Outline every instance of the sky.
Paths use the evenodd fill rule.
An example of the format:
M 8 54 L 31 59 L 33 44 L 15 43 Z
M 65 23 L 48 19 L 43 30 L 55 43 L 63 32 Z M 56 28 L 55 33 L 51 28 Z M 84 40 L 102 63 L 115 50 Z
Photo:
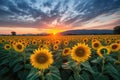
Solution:
M 120 0 L 0 0 L 0 34 L 10 34 L 12 30 L 19 34 L 26 34 L 30 33 L 35 34 L 42 33 L 59 32 L 68 30 L 89 29 L 107 29 L 111 30 L 116 26 L 120 25 Z

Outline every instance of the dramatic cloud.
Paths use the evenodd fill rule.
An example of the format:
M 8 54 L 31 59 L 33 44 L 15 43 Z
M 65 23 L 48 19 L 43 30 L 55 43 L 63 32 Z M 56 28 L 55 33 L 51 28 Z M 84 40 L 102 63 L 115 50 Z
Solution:
M 50 29 L 54 28 L 63 29 L 99 29 L 97 28 L 101 29 L 103 28 L 108 29 L 112 29 L 114 26 L 119 25 L 120 19 L 120 0 L 0 0 L 0 27 L 3 28 L 13 27 L 18 28 L 34 28 L 39 30 L 40 29 Z

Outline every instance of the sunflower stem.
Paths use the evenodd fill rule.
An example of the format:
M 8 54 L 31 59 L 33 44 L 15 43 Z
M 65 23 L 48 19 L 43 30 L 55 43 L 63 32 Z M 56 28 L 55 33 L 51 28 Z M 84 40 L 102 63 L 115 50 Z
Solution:
M 77 78 L 75 79 L 79 79 L 79 75 L 80 77 L 79 73 L 80 63 L 76 63 L 76 69 L 75 73 L 76 71 L 76 76 Z
M 24 68 L 26 70 L 25 66 L 26 62 L 26 57 L 25 52 L 24 50 L 22 54 L 23 58 Z
M 105 58 L 103 56 L 102 61 L 102 75 L 104 71 L 105 62 Z
M 118 51 L 118 61 L 120 61 L 120 51 Z
M 44 70 L 41 70 L 41 72 L 42 80 L 46 79 L 45 78 L 44 75 Z

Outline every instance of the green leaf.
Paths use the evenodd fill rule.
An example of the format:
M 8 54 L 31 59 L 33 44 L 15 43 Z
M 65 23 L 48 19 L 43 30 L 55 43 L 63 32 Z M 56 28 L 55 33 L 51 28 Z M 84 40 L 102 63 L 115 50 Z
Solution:
M 72 74 L 73 76 L 73 71 L 70 69 L 65 69 L 61 68 L 60 70 L 59 68 L 62 80 L 67 80 Z
M 52 80 L 62 80 L 60 76 L 60 73 L 57 67 L 52 66 L 48 69 L 50 69 L 50 72 L 46 74 L 45 78 L 48 80 L 50 79 L 48 78 L 52 78 Z
M 8 54 L 4 53 L 5 54 L 1 53 L 0 54 L 0 61 L 1 61 L 8 58 L 10 56 Z
M 13 71 L 14 72 L 16 72 L 22 69 L 23 67 L 24 66 L 20 63 L 18 63 L 14 66 Z
M 117 70 L 112 64 L 108 63 L 105 67 L 105 73 L 107 73 L 108 74 L 116 80 L 119 80 L 120 76 L 120 75 Z
M 85 80 L 90 80 L 89 77 L 90 73 L 89 75 L 88 73 L 84 71 L 81 75 L 81 77 Z
M 8 63 L 9 62 L 8 58 L 6 59 L 4 59 L 0 64 L 0 66 Z
M 31 64 L 25 64 L 25 68 L 27 69 L 31 69 L 32 68 Z
M 52 78 L 51 73 L 49 73 L 48 75 L 47 73 L 46 79 L 49 80 L 53 80 L 53 76 Z
M 111 56 L 107 56 L 106 61 L 113 62 L 117 61 L 115 60 L 117 59 L 112 58 Z
M 106 76 L 100 73 L 96 73 L 95 75 L 94 73 L 94 79 L 97 80 L 110 80 L 109 77 Z
M 57 54 L 53 57 L 55 57 L 54 62 L 54 64 L 53 65 L 59 68 L 61 67 L 62 63 L 62 59 L 60 55 L 58 54 Z
M 26 80 L 26 78 L 29 73 L 29 71 L 25 70 L 20 71 L 18 72 L 18 76 L 20 80 Z
M 29 74 L 30 75 L 28 75 L 26 80 L 37 80 L 40 76 L 40 75 L 37 69 L 32 68 Z
M 14 58 L 12 59 L 11 60 L 9 64 L 10 68 L 11 67 L 24 60 L 20 57 L 15 59 Z
M 84 80 L 79 74 L 75 73 L 74 74 L 74 80 Z
M 102 61 L 102 58 L 98 57 L 90 62 L 98 64 Z
M 92 73 L 95 73 L 91 66 L 89 65 L 91 64 L 87 61 L 83 63 L 80 64 L 85 67 L 84 68 L 84 69 Z
M 6 67 L 2 68 L 0 71 L 0 75 L 2 75 L 8 72 L 10 70 Z

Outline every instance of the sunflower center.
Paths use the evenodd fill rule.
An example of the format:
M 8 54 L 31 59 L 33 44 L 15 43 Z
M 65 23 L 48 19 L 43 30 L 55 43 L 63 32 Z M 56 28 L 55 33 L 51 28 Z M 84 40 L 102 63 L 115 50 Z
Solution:
M 84 41 L 85 42 L 87 42 L 86 38 Z
M 20 45 L 17 45 L 18 50 L 19 49 L 22 49 L 22 45 L 18 44 Z
M 42 64 L 48 61 L 48 59 L 47 55 L 43 54 L 38 54 L 40 55 L 36 56 L 36 61 L 41 64 Z
M 95 42 L 94 47 L 98 47 L 99 45 L 100 44 L 96 43 Z
M 65 49 L 64 53 L 66 54 L 70 51 L 68 49 Z
M 58 44 L 58 41 L 56 41 L 56 44 Z
M 108 51 L 108 50 L 104 48 L 100 50 L 101 55 L 102 54 L 106 54 Z
M 67 44 L 67 42 L 64 43 Z
M 82 57 L 84 56 L 85 52 L 86 51 L 82 48 L 80 47 L 78 48 L 77 48 L 75 52 L 77 56 Z
M 1 41 L 4 42 L 4 40 Z
M 118 40 L 117 43 L 120 43 Z
M 43 46 L 44 45 L 39 46 L 42 48 Z
M 10 46 L 6 46 L 6 48 L 10 48 Z
M 112 48 L 112 49 L 116 49 L 118 46 L 117 45 L 113 45 Z

